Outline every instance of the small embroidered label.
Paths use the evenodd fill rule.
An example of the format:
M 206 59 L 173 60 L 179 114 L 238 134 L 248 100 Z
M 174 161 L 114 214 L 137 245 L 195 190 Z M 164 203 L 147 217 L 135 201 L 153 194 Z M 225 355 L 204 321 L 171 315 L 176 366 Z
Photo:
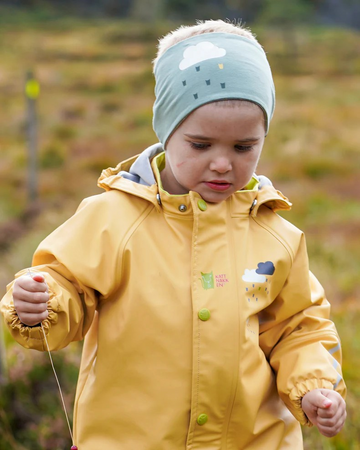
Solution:
M 229 283 L 229 279 L 225 273 L 219 274 L 215 274 L 214 276 L 213 271 L 209 273 L 205 273 L 201 272 L 201 278 L 200 278 L 202 285 L 203 288 L 206 289 L 223 288 L 227 283 Z
M 201 279 L 202 287 L 207 290 L 208 289 L 214 289 L 214 279 L 213 272 L 207 273 L 205 273 L 201 272 Z

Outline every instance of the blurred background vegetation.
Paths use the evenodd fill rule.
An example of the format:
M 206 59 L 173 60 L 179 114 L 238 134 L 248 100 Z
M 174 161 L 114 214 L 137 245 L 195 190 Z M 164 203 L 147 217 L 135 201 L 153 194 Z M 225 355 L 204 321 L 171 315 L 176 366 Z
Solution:
M 181 24 L 193 24 L 196 19 L 240 19 L 255 32 L 267 52 L 273 71 L 277 93 L 277 106 L 258 172 L 269 176 L 273 182 L 294 203 L 293 210 L 283 215 L 306 232 L 311 267 L 325 287 L 333 308 L 333 316 L 342 338 L 345 376 L 348 386 L 348 420 L 343 432 L 333 439 L 322 438 L 315 429 L 304 429 L 305 449 L 310 450 L 331 449 L 356 450 L 360 448 L 360 359 L 359 302 L 360 238 L 360 126 L 360 0 L 197 0 L 70 0 L 0 0 L 0 287 L 2 292 L 18 270 L 31 264 L 31 256 L 41 239 L 72 214 L 83 197 L 99 193 L 96 182 L 101 170 L 139 152 L 157 140 L 151 126 L 154 81 L 151 66 L 158 38 Z M 47 355 L 23 349 L 12 340 L 0 321 L 0 449 L 18 450 L 65 449 L 71 446 L 56 387 Z M 30 70 L 40 83 L 41 92 L 36 102 L 38 127 L 38 199 L 29 201 L 26 108 L 24 84 Z M 53 355 L 70 411 L 73 401 L 82 343 L 75 343 L 68 348 Z

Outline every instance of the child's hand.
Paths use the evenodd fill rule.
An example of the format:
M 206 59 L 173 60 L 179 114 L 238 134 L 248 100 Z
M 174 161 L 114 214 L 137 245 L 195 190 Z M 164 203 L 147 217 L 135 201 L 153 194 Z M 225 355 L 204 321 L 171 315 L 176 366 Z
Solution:
M 306 393 L 302 400 L 302 409 L 312 424 L 318 427 L 320 433 L 327 437 L 333 437 L 339 432 L 340 432 L 344 424 L 346 417 L 346 404 L 342 397 L 336 391 L 325 389 L 316 389 Z
M 21 322 L 29 326 L 33 326 L 38 324 L 48 317 L 47 304 L 49 299 L 48 288 L 43 275 L 36 273 L 25 275 L 20 277 L 15 281 L 13 291 L 13 299 L 16 312 Z

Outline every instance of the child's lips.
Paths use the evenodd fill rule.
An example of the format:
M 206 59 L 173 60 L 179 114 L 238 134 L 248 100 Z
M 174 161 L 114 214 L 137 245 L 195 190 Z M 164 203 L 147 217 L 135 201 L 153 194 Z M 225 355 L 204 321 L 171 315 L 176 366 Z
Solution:
M 232 185 L 229 182 L 221 180 L 211 180 L 204 183 L 210 188 L 210 189 L 218 191 L 226 191 Z

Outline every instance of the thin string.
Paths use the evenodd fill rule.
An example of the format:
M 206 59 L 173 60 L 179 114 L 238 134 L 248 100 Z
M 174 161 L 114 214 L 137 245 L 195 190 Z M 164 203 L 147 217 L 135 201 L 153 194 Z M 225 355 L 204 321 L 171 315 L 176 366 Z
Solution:
M 47 339 L 44 328 L 42 323 L 40 323 L 41 329 L 44 336 L 44 339 L 46 344 L 46 348 L 48 353 L 51 365 L 55 378 L 59 391 L 62 404 L 64 412 L 72 443 L 74 448 L 78 448 L 74 445 L 74 440 L 67 411 L 62 391 L 61 387 L 55 368 L 52 357 Z M 29 269 L 28 268 L 28 273 L 33 279 L 33 274 L 31 270 Z
M 55 369 L 50 350 L 44 329 L 42 323 L 41 324 L 41 329 L 43 333 L 46 345 L 52 368 L 58 387 L 62 403 L 63 408 L 65 415 L 71 438 L 71 439 L 74 446 L 74 444 L 73 436 L 70 424 L 66 407 L 59 380 Z

